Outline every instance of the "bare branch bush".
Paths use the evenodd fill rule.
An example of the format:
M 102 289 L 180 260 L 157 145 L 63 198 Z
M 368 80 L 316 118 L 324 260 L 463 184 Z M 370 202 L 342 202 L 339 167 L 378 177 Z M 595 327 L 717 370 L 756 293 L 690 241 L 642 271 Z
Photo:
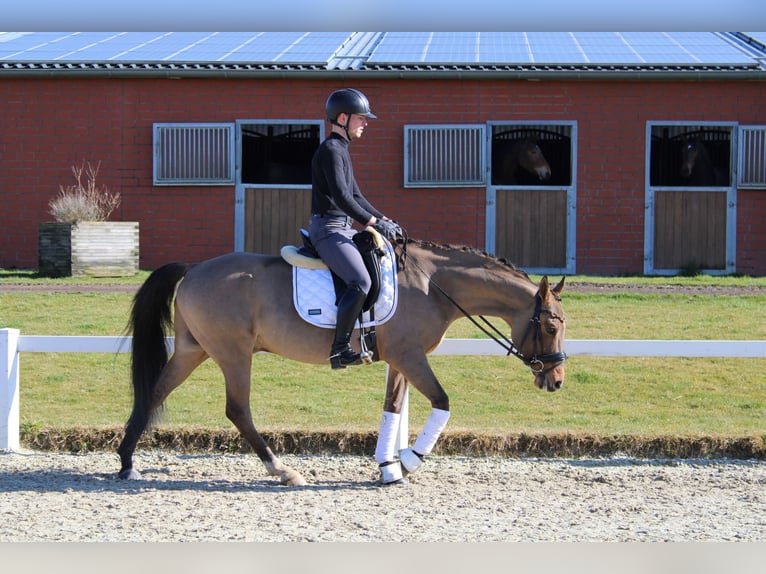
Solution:
M 83 161 L 79 166 L 75 165 L 71 167 L 76 183 L 68 185 L 60 185 L 59 194 L 49 202 L 50 212 L 57 222 L 72 223 L 77 223 L 81 221 L 106 221 L 114 210 L 118 208 L 121 202 L 120 192 L 110 193 L 106 185 L 97 186 L 96 180 L 100 167 L 100 162 L 94 164 L 90 162 Z

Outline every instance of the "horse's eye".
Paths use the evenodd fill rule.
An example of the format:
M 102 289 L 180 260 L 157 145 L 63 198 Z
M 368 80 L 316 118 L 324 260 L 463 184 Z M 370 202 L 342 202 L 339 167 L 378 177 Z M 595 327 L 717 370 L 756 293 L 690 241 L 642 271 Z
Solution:
M 554 325 L 550 325 L 546 327 L 546 330 L 549 335 L 555 335 L 556 331 L 556 327 Z

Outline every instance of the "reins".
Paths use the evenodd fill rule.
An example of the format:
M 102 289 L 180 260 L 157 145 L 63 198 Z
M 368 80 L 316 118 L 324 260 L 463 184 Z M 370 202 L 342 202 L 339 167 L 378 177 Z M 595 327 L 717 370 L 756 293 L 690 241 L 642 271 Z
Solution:
M 490 329 L 485 328 L 420 267 L 417 262 L 411 261 L 414 265 L 443 296 L 449 301 L 470 321 L 486 335 L 505 350 L 508 356 L 513 355 L 519 359 L 536 374 L 542 373 L 546 362 L 553 362 L 557 364 L 565 361 L 567 357 L 565 352 L 552 353 L 539 355 L 537 351 L 537 343 L 539 339 L 540 315 L 543 311 L 551 312 L 549 308 L 542 307 L 542 301 L 540 297 L 536 296 L 535 310 L 522 340 L 521 345 L 523 346 L 531 332 L 534 331 L 535 351 L 531 358 L 524 356 L 520 349 L 493 324 L 483 316 L 478 316 Z M 563 318 L 556 317 L 563 321 Z

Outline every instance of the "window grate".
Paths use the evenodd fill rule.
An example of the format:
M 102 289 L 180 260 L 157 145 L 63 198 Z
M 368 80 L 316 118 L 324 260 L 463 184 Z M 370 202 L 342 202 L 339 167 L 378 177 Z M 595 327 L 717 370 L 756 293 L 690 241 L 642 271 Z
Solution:
M 203 124 L 154 124 L 153 142 L 154 146 L 154 185 L 232 185 L 235 180 L 234 157 L 234 124 L 223 124 L 205 123 Z
M 766 188 L 766 126 L 741 126 L 740 131 L 739 146 L 738 187 L 745 188 Z
M 405 187 L 450 187 L 481 186 L 485 185 L 485 125 L 423 125 L 405 126 Z

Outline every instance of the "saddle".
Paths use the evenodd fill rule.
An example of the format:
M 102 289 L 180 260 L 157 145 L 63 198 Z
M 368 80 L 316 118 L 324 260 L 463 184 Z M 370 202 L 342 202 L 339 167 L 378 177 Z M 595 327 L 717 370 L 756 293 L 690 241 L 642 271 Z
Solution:
M 352 239 L 361 253 L 366 268 L 370 276 L 372 284 L 362 310 L 367 312 L 372 308 L 380 293 L 381 277 L 381 269 L 380 260 L 386 254 L 384 240 L 377 231 L 372 228 L 368 228 L 355 234 Z M 301 228 L 300 232 L 303 244 L 299 247 L 291 246 L 284 246 L 281 250 L 281 255 L 285 261 L 295 267 L 314 269 L 326 269 L 331 272 L 336 296 L 335 301 L 336 305 L 346 288 L 345 282 L 327 267 L 312 244 L 307 230 Z
M 293 297 L 295 310 L 302 319 L 315 326 L 325 328 L 335 328 L 337 315 L 337 303 L 346 287 L 344 282 L 332 272 L 322 261 L 311 242 L 307 230 L 300 229 L 303 245 L 297 247 L 290 245 L 281 248 L 281 257 L 293 267 Z M 371 287 L 358 320 L 362 351 L 370 356 L 377 356 L 377 336 L 375 328 L 392 317 L 396 309 L 398 291 L 393 247 L 374 229 L 369 228 L 354 235 L 353 240 L 360 252 L 371 279 Z

